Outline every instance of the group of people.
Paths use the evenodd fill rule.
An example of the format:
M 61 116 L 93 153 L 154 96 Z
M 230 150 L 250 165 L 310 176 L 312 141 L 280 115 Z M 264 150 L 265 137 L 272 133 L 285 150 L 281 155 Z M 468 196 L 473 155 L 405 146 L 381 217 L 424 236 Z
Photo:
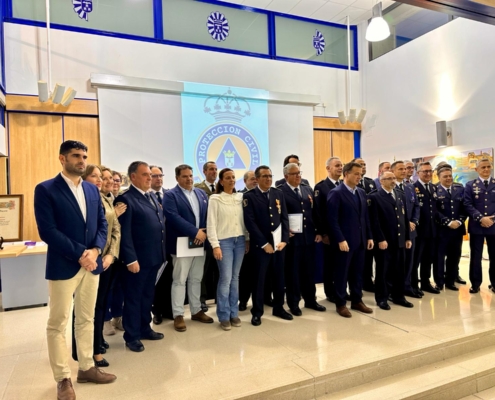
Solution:
M 218 172 L 214 161 L 203 165 L 204 182 L 194 184 L 192 167 L 183 163 L 175 168 L 176 186 L 169 190 L 163 188 L 163 168 L 140 161 L 131 162 L 128 169 L 129 189 L 119 192 L 122 175 L 103 166 L 87 165 L 87 148 L 83 143 L 70 140 L 61 144 L 59 158 L 63 171 L 53 179 L 38 184 L 35 190 L 35 214 L 41 239 L 48 244 L 46 276 L 49 282 L 50 312 L 47 328 L 48 353 L 60 399 L 75 399 L 64 335 L 73 302 L 73 358 L 79 361 L 78 382 L 112 383 L 117 377 L 100 369 L 110 365 L 102 356 L 108 347 L 102 333 L 112 334 L 112 327 L 123 330 L 126 347 L 135 352 L 144 351 L 143 340 L 161 340 L 164 334 L 152 330 L 151 322 L 158 326 L 166 316 L 173 318 L 175 331 L 186 332 L 184 303 L 188 302 L 192 320 L 204 323 L 215 322 L 207 315 L 205 275 L 207 270 L 218 269 L 218 284 L 215 296 L 218 321 L 223 331 L 242 326 L 238 313 L 247 309 L 248 299 L 252 298 L 251 325 L 261 325 L 265 305 L 271 306 L 273 315 L 288 321 L 302 314 L 299 301 L 304 300 L 304 308 L 322 312 L 327 309 L 316 301 L 316 245 L 323 247 L 323 280 L 326 299 L 335 304 L 338 315 L 348 318 L 353 316 L 347 307 L 365 313 L 374 312 L 362 300 L 362 289 L 374 292 L 377 305 L 381 310 L 390 310 L 389 302 L 408 308 L 414 307 L 405 297 L 421 298 L 425 292 L 437 294 L 444 288 L 457 291 L 456 283 L 467 283 L 458 275 L 465 221 L 468 216 L 471 248 L 470 273 L 471 293 L 479 292 L 482 281 L 481 265 L 483 244 L 486 239 L 491 260 L 495 260 L 495 180 L 491 176 L 491 161 L 483 158 L 477 161 L 476 171 L 480 176 L 463 187 L 453 181 L 452 167 L 444 163 L 435 166 L 439 184 L 432 185 L 433 167 L 426 161 L 415 166 L 411 161 L 381 162 L 377 179 L 366 178 L 366 162 L 360 157 L 343 164 L 339 157 L 330 157 L 326 164 L 328 177 L 312 187 L 302 176 L 301 164 L 297 155 L 286 156 L 283 165 L 284 178 L 274 183 L 270 166 L 262 165 L 244 175 L 245 188 L 237 192 L 235 171 L 227 167 Z M 495 291 L 495 268 L 490 261 L 490 290 Z M 415 183 L 411 178 L 416 168 L 418 178 Z M 434 285 L 429 281 L 433 270 Z

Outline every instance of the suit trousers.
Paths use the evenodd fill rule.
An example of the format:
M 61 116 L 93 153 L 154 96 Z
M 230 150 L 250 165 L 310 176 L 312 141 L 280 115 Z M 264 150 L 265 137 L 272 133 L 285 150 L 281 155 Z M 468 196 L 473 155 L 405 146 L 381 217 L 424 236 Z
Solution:
M 479 288 L 482 282 L 482 257 L 484 241 L 486 238 L 489 258 L 489 277 L 491 286 L 495 286 L 495 235 L 484 235 L 470 234 L 470 250 L 471 252 L 469 274 L 471 283 L 474 288 Z
M 187 291 L 191 315 L 193 315 L 201 311 L 201 303 L 200 299 L 201 291 L 201 283 L 203 276 L 205 260 L 205 256 L 197 257 L 183 257 L 179 258 L 175 255 L 172 255 L 173 265 L 173 279 L 171 296 L 173 317 L 184 316 L 184 303 L 186 292 L 186 281 L 187 283 Z
M 413 271 L 411 275 L 411 286 L 415 289 L 419 288 L 418 274 L 417 272 L 419 267 L 419 278 L 422 285 L 431 285 L 430 280 L 432 267 L 432 263 L 436 264 L 435 250 L 436 240 L 435 238 L 424 238 L 420 236 L 417 236 L 414 257 Z M 436 277 L 436 270 L 435 275 Z
M 323 284 L 324 288 L 325 296 L 330 299 L 335 299 L 334 273 L 335 265 L 336 261 L 335 256 L 336 249 L 331 245 L 323 244 L 323 258 L 324 262 L 323 269 Z
M 315 245 L 313 243 L 309 244 L 296 246 L 289 243 L 286 248 L 285 265 L 285 280 L 287 303 L 291 309 L 299 306 L 301 295 L 307 305 L 314 304 L 315 302 L 316 289 L 314 280 L 315 272 L 315 262 L 314 258 L 315 252 Z
M 247 303 L 250 299 L 253 288 L 254 280 L 254 270 L 256 261 L 253 256 L 253 250 L 250 250 L 246 255 L 245 253 L 243 260 L 240 272 L 239 283 L 239 303 Z
M 366 250 L 365 253 L 365 257 L 363 275 L 363 287 L 365 290 L 372 289 L 373 287 L 373 268 L 374 250 Z M 376 271 L 375 273 L 375 278 L 376 276 Z
M 437 268 L 436 279 L 436 284 L 442 286 L 445 284 L 454 285 L 456 279 L 459 275 L 459 266 L 462 250 L 463 235 L 449 228 L 449 231 L 440 231 L 437 241 L 437 260 L 436 264 Z
M 376 244 L 374 252 L 375 252 L 376 265 L 375 288 L 375 299 L 377 303 L 388 300 L 389 293 L 392 297 L 396 301 L 404 299 L 405 261 L 405 249 L 394 246 L 389 244 L 388 248 L 384 250 L 379 249 L 378 245 Z
M 364 265 L 365 250 L 363 246 L 361 246 L 348 252 L 340 251 L 338 245 L 334 245 L 335 259 L 334 279 L 335 291 L 335 303 L 337 307 L 344 306 L 346 305 L 347 286 L 348 281 L 351 297 L 351 302 L 353 305 L 362 301 L 362 277 Z
M 75 336 L 78 347 L 79 370 L 85 371 L 94 366 L 93 353 L 93 343 L 94 327 L 93 320 L 98 287 L 99 277 L 81 267 L 75 276 L 66 280 L 48 280 L 50 301 L 49 306 L 49 316 L 47 324 L 47 340 L 49 359 L 55 381 L 59 382 L 65 378 L 70 378 L 71 374 L 68 362 L 68 351 L 66 341 L 66 329 L 73 300 L 76 315 L 75 328 Z
M 284 300 L 284 266 L 285 248 L 281 251 L 277 251 L 272 254 L 267 254 L 262 248 L 255 248 L 253 252 L 255 260 L 254 277 L 254 281 L 252 297 L 253 305 L 251 312 L 253 316 L 261 317 L 264 312 L 264 287 L 268 268 L 272 267 L 274 272 L 272 276 L 273 278 L 273 292 L 274 296 L 273 301 L 273 311 L 275 312 L 279 311 L 283 308 Z
M 163 272 L 155 288 L 155 293 L 152 310 L 153 314 L 164 317 L 164 318 L 173 319 L 172 307 L 171 298 L 171 294 L 173 278 L 173 264 L 171 256 L 167 256 L 168 263 Z
M 129 342 L 142 339 L 140 338 L 148 335 L 151 331 L 150 322 L 151 324 L 151 312 L 155 289 L 155 285 L 158 271 L 162 264 L 152 266 L 140 265 L 140 271 L 137 273 L 132 273 L 126 268 L 123 275 L 124 303 L 123 313 L 124 341 Z
M 416 236 L 412 240 L 411 238 L 412 245 L 410 249 L 405 249 L 405 272 L 404 291 L 412 291 L 411 278 L 413 272 L 413 268 L 414 256 L 416 245 Z M 416 283 L 417 281 L 417 272 L 415 269 L 414 273 L 416 276 Z
M 109 321 L 113 318 L 117 318 L 122 317 L 123 309 L 123 305 L 124 297 L 122 285 L 122 277 L 126 267 L 121 260 L 118 259 L 111 265 L 114 270 L 114 274 L 108 294 L 107 302 L 108 306 L 106 312 L 105 321 Z

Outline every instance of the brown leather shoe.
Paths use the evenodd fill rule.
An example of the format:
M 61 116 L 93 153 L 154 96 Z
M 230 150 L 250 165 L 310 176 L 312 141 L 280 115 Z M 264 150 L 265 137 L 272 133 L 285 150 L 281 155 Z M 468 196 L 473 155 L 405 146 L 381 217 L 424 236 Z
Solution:
M 199 312 L 193 315 L 192 315 L 191 319 L 195 321 L 198 321 L 204 323 L 213 323 L 214 321 L 211 317 L 207 316 L 203 311 L 199 311 Z
M 351 305 L 351 309 L 359 311 L 363 313 L 365 313 L 369 314 L 373 312 L 373 310 L 365 305 L 363 302 L 358 302 L 360 303 L 352 304 Z
M 181 315 L 174 318 L 174 326 L 175 330 L 179 332 L 183 332 L 187 330 L 186 325 L 184 319 L 182 315 Z
M 89 370 L 85 371 L 80 370 L 78 371 L 77 382 L 80 383 L 86 383 L 90 382 L 98 384 L 106 384 L 114 382 L 117 378 L 115 375 L 107 373 L 100 369 L 92 366 Z
M 70 378 L 64 378 L 64 379 L 58 382 L 57 385 L 57 400 L 75 400 L 76 396 L 73 388 L 72 383 Z
M 341 316 L 347 318 L 351 318 L 352 316 L 351 312 L 348 309 L 345 305 L 343 306 L 338 306 L 336 309 L 337 313 Z

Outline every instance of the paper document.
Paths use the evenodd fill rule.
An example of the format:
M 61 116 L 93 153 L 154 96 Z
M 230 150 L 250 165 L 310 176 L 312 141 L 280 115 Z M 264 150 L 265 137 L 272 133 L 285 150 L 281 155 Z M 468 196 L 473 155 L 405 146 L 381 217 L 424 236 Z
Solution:
M 178 258 L 185 257 L 199 257 L 204 256 L 204 246 L 202 247 L 189 249 L 189 238 L 187 237 L 178 237 L 177 240 L 177 250 L 176 255 Z
M 281 224 L 273 231 L 272 235 L 273 235 L 274 248 L 275 252 L 277 250 L 277 246 L 281 243 L 282 239 L 281 237 L 282 231 L 282 226 Z
M 293 233 L 302 233 L 303 229 L 303 216 L 302 212 L 297 214 L 288 214 L 290 232 Z

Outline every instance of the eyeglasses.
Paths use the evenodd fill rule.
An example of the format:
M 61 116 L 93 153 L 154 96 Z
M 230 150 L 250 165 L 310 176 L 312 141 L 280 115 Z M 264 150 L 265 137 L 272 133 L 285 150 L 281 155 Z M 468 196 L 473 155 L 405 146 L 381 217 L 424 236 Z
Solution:
M 121 180 L 119 179 L 113 179 L 114 183 L 121 183 Z
M 287 175 L 295 176 L 298 177 L 302 175 L 302 171 L 300 171 L 298 172 L 288 173 Z
M 414 169 L 414 167 L 412 166 L 407 166 L 406 169 Z
M 163 174 L 152 174 L 151 177 L 154 178 L 161 178 L 165 175 Z
M 273 178 L 273 175 L 261 175 L 260 178 L 266 179 L 270 179 Z
M 419 171 L 419 172 L 427 174 L 430 174 L 434 171 L 432 170 L 421 170 L 423 171 Z

